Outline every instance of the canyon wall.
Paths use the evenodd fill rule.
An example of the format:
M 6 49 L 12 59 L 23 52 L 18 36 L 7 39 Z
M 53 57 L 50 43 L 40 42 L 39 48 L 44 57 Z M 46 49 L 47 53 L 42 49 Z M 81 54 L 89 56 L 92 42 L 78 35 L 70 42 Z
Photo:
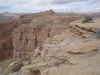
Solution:
M 6 67 L 2 73 L 8 75 L 19 75 L 17 74 L 24 75 L 67 75 L 99 75 L 100 73 L 100 63 L 99 65 L 100 59 L 100 45 L 99 47 L 100 41 L 100 19 L 93 19 L 93 21 L 89 23 L 82 23 L 83 19 L 73 14 L 66 15 L 62 14 L 58 14 L 52 13 L 54 14 L 44 15 L 43 15 L 32 18 L 33 16 L 34 15 L 29 16 L 29 15 L 24 18 L 25 19 L 27 20 L 27 23 L 28 24 L 24 24 L 26 21 L 19 27 L 14 29 L 12 35 L 14 49 L 13 52 L 13 56 L 15 60 L 17 56 L 21 58 L 21 60 L 16 60 Z M 26 19 L 29 18 L 30 17 L 31 18 L 30 23 L 28 23 L 29 21 Z M 42 14 L 44 13 L 45 14 L 45 12 L 41 12 Z M 22 64 L 23 66 L 20 65 Z
M 99 65 L 100 59 L 100 45 L 99 47 L 100 41 L 100 36 L 98 39 L 95 35 L 98 35 L 100 34 L 100 32 L 97 34 L 98 30 L 99 28 L 100 30 L 100 24 L 99 26 L 100 19 L 96 19 L 95 18 L 94 23 L 88 23 L 82 24 L 82 20 L 78 20 L 70 23 L 66 28 L 65 24 L 64 26 L 60 26 L 60 28 L 63 27 L 65 28 L 60 29 L 60 32 L 56 34 L 52 37 L 47 38 L 41 46 L 39 46 L 35 49 L 25 53 L 27 54 L 20 60 L 22 60 L 21 62 L 20 61 L 14 65 L 10 66 L 8 66 L 4 72 L 4 74 L 13 75 L 18 75 L 16 74 L 25 75 L 59 75 L 63 74 L 62 75 L 98 75 L 100 74 L 100 63 Z M 14 44 L 16 45 L 15 48 L 16 50 L 16 46 L 18 50 L 21 48 L 26 48 L 23 50 L 27 49 L 28 45 L 25 44 L 28 43 L 29 45 L 30 46 L 31 44 L 34 48 L 34 45 L 32 45 L 33 42 L 32 43 L 34 36 L 35 38 L 34 34 L 33 37 L 31 34 L 31 40 L 25 41 L 27 36 L 28 39 L 30 36 L 31 32 L 30 34 L 28 30 L 28 32 L 29 33 L 25 35 L 25 32 L 27 31 L 23 30 L 24 34 L 23 35 L 17 34 L 17 36 L 12 39 L 15 41 Z M 21 38 L 22 42 L 16 42 L 16 40 L 22 36 Z M 20 68 L 16 73 L 13 69 L 17 70 L 15 69 Z M 19 47 L 18 45 L 18 48 L 16 43 L 21 43 Z M 24 65 L 23 66 L 19 66 L 20 62 L 21 63 Z M 14 34 L 16 30 L 18 32 L 19 27 L 14 31 Z M 35 27 L 32 25 L 30 29 L 31 31 L 32 26 Z M 29 26 L 25 27 L 28 28 L 29 28 Z M 19 36 L 17 39 L 16 37 L 18 36 Z M 37 46 L 39 44 L 38 42 Z M 13 61 L 12 65 L 14 63 Z M 59 26 L 58 23 L 57 25 Z M 44 36 L 43 33 L 42 35 Z M 29 42 L 31 43 L 30 45 Z M 26 46 L 21 46 L 24 45 Z M 15 55 L 17 55 L 16 53 Z
M 4 14 L 0 14 L 0 62 L 1 62 L 8 59 L 13 58 L 13 52 L 14 46 L 13 48 L 12 34 L 13 30 L 18 27 L 22 25 L 23 24 L 27 24 L 31 22 L 31 18 L 22 18 L 21 19 L 20 14 L 16 14 L 6 13 L 2 13 Z
M 14 47 L 13 49 L 12 37 L 12 33 L 13 29 L 18 27 L 19 25 L 19 21 L 12 21 L 14 22 L 0 23 L 0 61 L 3 61 L 7 59 L 12 58 L 13 54 L 13 51 Z
M 74 15 L 73 14 L 71 18 L 69 15 L 62 15 L 64 14 L 60 15 L 62 14 L 49 13 L 49 16 L 48 13 L 47 15 L 48 11 L 45 12 L 40 12 L 39 15 L 40 15 L 42 16 L 38 16 L 33 19 L 32 20 L 30 23 L 31 24 L 23 24 L 21 27 L 14 29 L 13 34 L 13 43 L 14 47 L 13 56 L 16 57 L 20 57 L 26 54 L 28 53 L 26 52 L 33 51 L 34 51 L 35 48 L 39 46 L 43 45 L 44 41 L 48 38 L 50 38 L 59 33 L 63 30 L 67 28 L 68 28 L 68 24 L 73 21 L 80 18 L 80 17 Z M 46 15 L 41 15 L 42 14 L 44 13 Z M 50 13 L 51 11 L 51 10 L 49 11 Z
M 4 18 L 5 18 L 3 23 L 0 23 L 0 62 L 13 57 L 13 56 L 16 57 L 21 57 L 21 56 L 26 54 L 27 52 L 35 49 L 36 47 L 41 46 L 48 37 L 50 38 L 57 34 L 61 32 L 61 30 L 65 29 L 67 28 L 69 23 L 75 20 L 80 18 L 80 17 L 75 15 L 75 14 L 68 15 L 64 14 L 59 14 L 55 13 L 51 8 L 51 10 L 43 12 L 37 13 L 36 13 L 21 15 L 19 20 L 19 15 L 13 14 L 8 13 L 0 14 L 2 20 Z M 9 18 L 9 16 L 15 17 L 16 18 L 17 16 L 16 22 L 15 19 L 10 20 L 10 19 L 7 20 L 7 22 L 5 17 L 8 17 Z M 6 16 L 4 17 L 2 18 L 2 16 Z M 12 33 L 13 31 L 13 35 L 12 37 Z M 8 22 L 9 21 L 11 22 Z M 18 29 L 15 29 L 16 28 Z

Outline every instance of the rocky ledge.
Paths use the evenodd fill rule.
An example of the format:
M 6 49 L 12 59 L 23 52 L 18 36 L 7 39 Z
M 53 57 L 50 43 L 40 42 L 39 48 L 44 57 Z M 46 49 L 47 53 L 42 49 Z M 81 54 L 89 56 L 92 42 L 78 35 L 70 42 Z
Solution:
M 96 37 L 96 35 L 99 35 L 98 29 L 100 29 L 100 24 L 99 26 L 100 20 L 100 19 L 94 19 L 94 23 L 86 23 L 82 24 L 82 20 L 75 20 L 76 17 L 73 18 L 75 19 L 70 19 L 70 23 L 68 23 L 69 19 L 68 20 L 68 16 L 61 16 L 53 14 L 53 16 L 45 16 L 34 18 L 29 25 L 23 25 L 20 27 L 16 28 L 13 32 L 13 37 L 14 53 L 14 57 L 21 57 L 21 60 L 15 61 L 8 65 L 4 70 L 2 74 L 5 75 L 99 75 L 100 73 L 100 63 L 99 65 L 100 59 L 100 45 L 99 47 L 100 42 L 100 38 Z

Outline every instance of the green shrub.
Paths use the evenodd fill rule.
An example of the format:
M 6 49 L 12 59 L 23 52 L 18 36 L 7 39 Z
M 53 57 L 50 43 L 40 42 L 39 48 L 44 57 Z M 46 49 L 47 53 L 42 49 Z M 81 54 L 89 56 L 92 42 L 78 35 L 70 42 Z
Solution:
M 85 16 L 84 21 L 83 19 L 82 23 L 88 23 L 93 20 L 92 17 L 88 16 Z

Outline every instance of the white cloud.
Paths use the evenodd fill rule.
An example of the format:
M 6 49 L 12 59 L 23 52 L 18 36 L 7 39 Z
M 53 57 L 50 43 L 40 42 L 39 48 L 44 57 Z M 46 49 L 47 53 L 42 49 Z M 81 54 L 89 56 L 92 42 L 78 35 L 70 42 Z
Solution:
M 93 6 L 93 4 L 91 4 L 92 3 L 96 3 L 96 2 L 99 4 L 100 4 L 100 3 L 97 2 L 99 2 L 99 0 L 0 0 L 0 12 L 37 12 L 47 10 L 52 9 L 56 11 L 80 11 L 81 10 L 86 11 L 90 10 L 89 11 L 91 10 L 92 12 L 92 9 L 96 9 L 93 7 L 98 6 L 96 4 Z M 90 5 L 87 4 L 90 2 L 90 4 Z
M 89 3 L 95 3 L 100 2 L 100 0 L 89 0 Z
M 100 11 L 100 7 L 98 7 L 94 10 Z
M 87 0 L 52 0 L 51 2 L 54 4 L 66 4 L 74 2 L 80 2 L 89 1 Z

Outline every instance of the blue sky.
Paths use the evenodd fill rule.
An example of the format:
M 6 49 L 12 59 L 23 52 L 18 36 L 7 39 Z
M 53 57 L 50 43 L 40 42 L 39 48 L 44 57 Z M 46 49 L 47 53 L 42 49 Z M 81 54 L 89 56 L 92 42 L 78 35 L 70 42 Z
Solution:
M 6 12 L 17 13 L 25 13 L 38 12 L 47 10 L 52 9 L 57 12 L 66 12 L 70 11 L 81 12 L 100 12 L 100 0 L 0 0 L 0 13 Z

